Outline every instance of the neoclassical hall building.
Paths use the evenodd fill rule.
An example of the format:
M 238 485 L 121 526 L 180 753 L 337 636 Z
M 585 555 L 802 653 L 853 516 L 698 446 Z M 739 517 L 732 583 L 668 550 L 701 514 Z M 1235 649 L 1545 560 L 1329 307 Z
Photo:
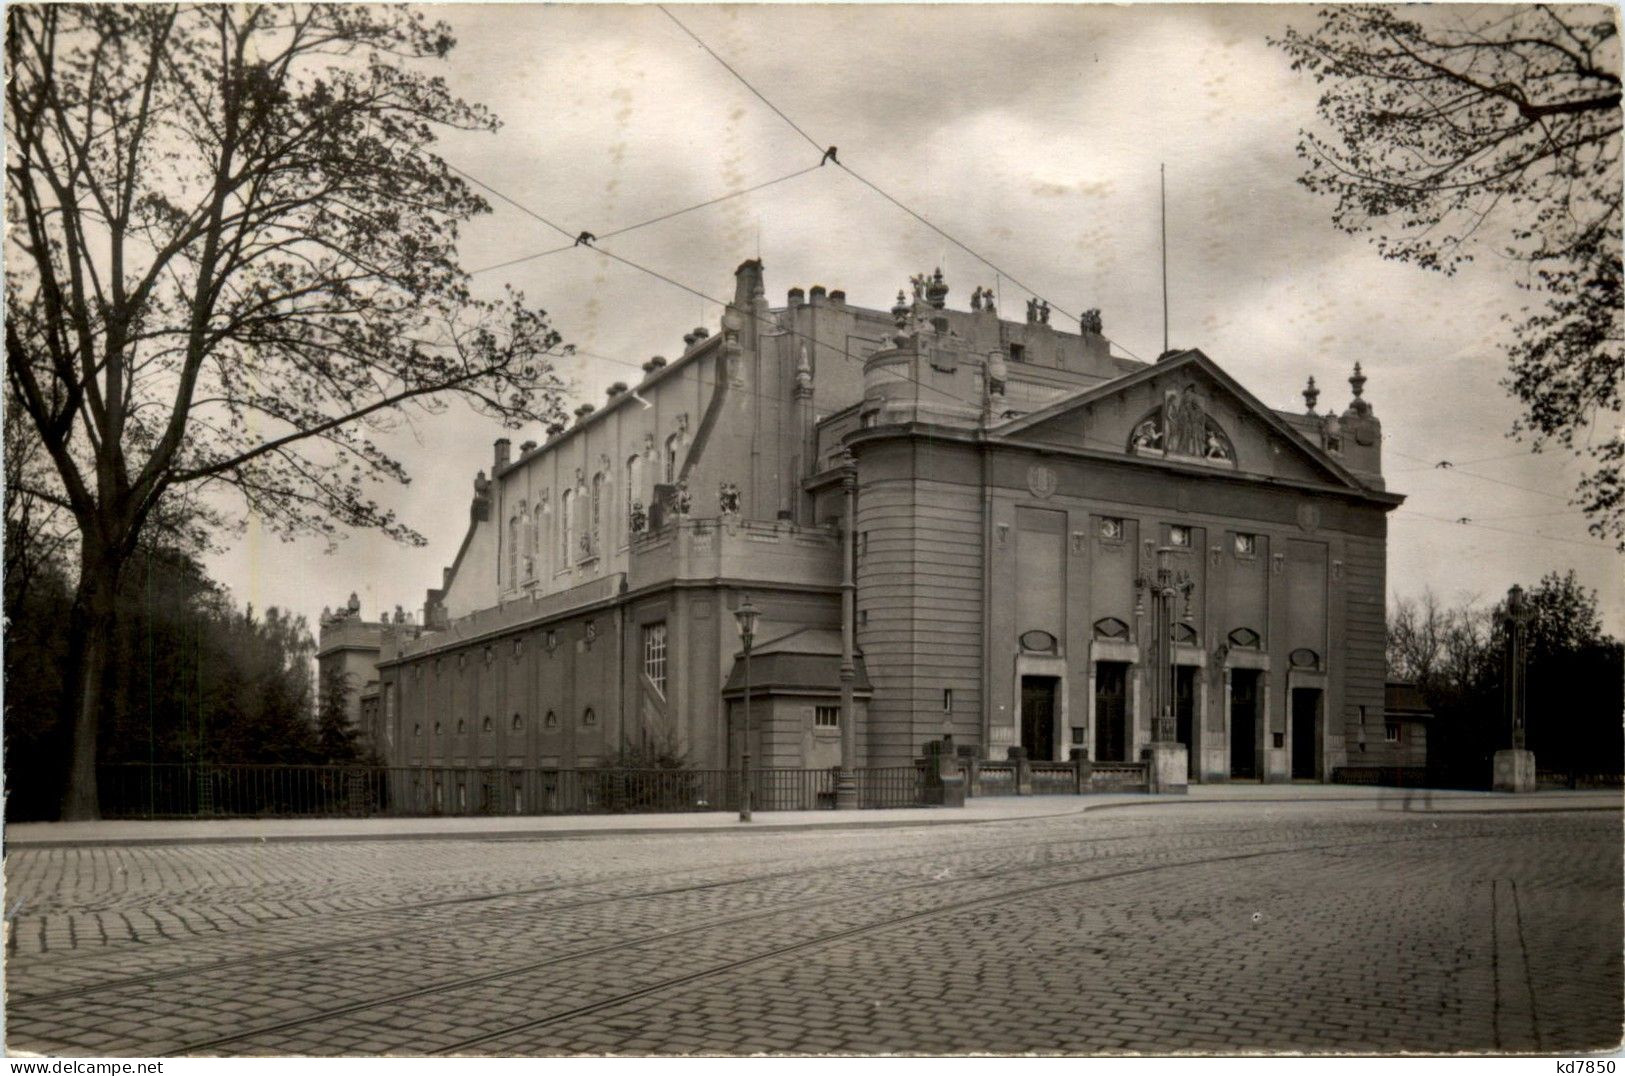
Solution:
M 769 303 L 759 261 L 737 269 L 734 296 L 715 328 L 690 331 L 677 358 L 650 358 L 637 385 L 617 384 L 539 442 L 496 440 L 490 471 L 473 476 L 467 534 L 426 602 L 422 624 L 384 624 L 366 730 L 391 765 L 573 768 L 613 761 L 625 746 L 665 745 L 701 768 L 732 765 L 741 749 L 744 673 L 734 610 L 747 598 L 761 613 L 751 657 L 751 749 L 758 765 L 815 768 L 839 762 L 842 722 L 853 722 L 857 766 L 904 765 L 944 733 L 989 759 L 1018 744 L 1034 759 L 1136 760 L 1151 737 L 1157 655 L 1144 583 L 1160 564 L 1180 581 L 1168 687 L 1193 781 L 1327 779 L 1338 766 L 1395 764 L 1404 750 L 1383 724 L 1386 514 L 1402 502 L 1381 478 L 1381 431 L 1355 364 L 1347 406 L 1320 411 L 1312 378 L 1298 410 L 1266 405 L 1199 350 L 1172 350 L 1150 364 L 1112 356 L 1096 310 L 1065 332 L 1036 301 L 1021 320 L 1002 317 L 984 288 L 955 310 L 940 272 L 915 278 L 890 310 L 855 307 L 837 290 L 791 288 L 782 306 Z M 851 578 L 854 650 L 849 712 L 841 704 L 843 579 Z

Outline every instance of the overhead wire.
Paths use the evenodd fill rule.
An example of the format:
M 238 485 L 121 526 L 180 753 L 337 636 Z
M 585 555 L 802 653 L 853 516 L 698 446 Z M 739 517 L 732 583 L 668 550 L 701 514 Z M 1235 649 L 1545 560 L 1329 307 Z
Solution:
M 747 80 L 740 73 L 679 19 L 664 5 L 655 5 L 676 25 L 733 76 L 813 147 L 821 153 L 825 152 L 825 148 Z
M 1071 320 L 1080 320 L 1080 316 L 1055 303 L 987 257 L 906 204 L 833 154 L 834 146 L 824 147 L 676 16 L 665 5 L 656 5 L 665 15 L 748 90 L 811 145 L 853 178 L 938 235 L 991 269 L 1002 278 L 1008 278 L 1013 284 Z M 1101 334 L 1107 341 L 1138 361 L 1145 361 L 1123 344 Z
M 1536 454 L 1528 449 L 1522 451 L 1493 456 L 1456 461 L 1442 458 L 1433 462 L 1424 462 L 1424 466 L 1397 469 L 1389 473 L 1395 474 L 1414 473 L 1435 469 L 1446 470 L 1462 466 L 1469 466 L 1481 463 L 1502 461 L 1517 458 L 1529 458 Z M 1408 459 L 1420 459 L 1420 457 L 1409 456 L 1394 449 L 1395 454 L 1403 455 Z
M 836 164 L 854 179 L 921 224 L 995 271 L 998 280 L 1008 277 L 1013 284 L 1065 316 L 1078 321 L 1078 316 L 1050 300 L 996 263 L 840 160 L 831 145 L 828 150 L 663 5 L 657 5 L 662 12 L 722 67 L 824 157 L 818 163 L 761 184 L 612 231 L 599 238 L 609 238 L 793 178 L 821 168 L 826 161 Z M 448 164 L 450 168 L 490 193 L 574 241 L 570 244 L 476 271 L 481 272 L 545 256 L 584 245 L 614 261 L 651 276 L 696 297 L 726 307 L 729 303 L 661 272 L 581 239 L 588 233 L 574 233 L 463 170 Z M 1466 520 L 1429 516 L 1414 510 L 1401 518 L 1468 526 L 1509 535 L 1587 546 L 1591 543 L 1508 530 Z M 1541 496 L 1555 497 L 1551 494 L 1462 470 L 1453 465 L 1448 469 L 1455 473 Z M 833 351 L 850 361 L 860 358 L 844 348 L 837 350 L 834 346 L 787 327 L 784 331 L 813 345 Z M 948 399 L 971 407 L 975 404 L 937 386 L 931 386 L 905 374 L 898 374 L 902 379 Z M 1137 360 L 1137 354 L 1108 336 L 1107 341 Z M 1395 454 L 1432 466 L 1432 462 L 1394 450 Z M 632 367 L 638 364 L 602 356 L 593 356 Z M 1521 453 L 1500 457 L 1488 457 L 1466 463 L 1489 462 Z
M 819 165 L 812 165 L 767 181 L 678 209 L 629 225 L 595 235 L 594 241 L 606 240 L 701 209 L 716 205 L 734 198 L 759 191 L 818 170 Z M 480 274 L 547 257 L 586 245 L 577 241 L 471 270 L 470 275 Z
M 1472 478 L 1534 495 L 1570 502 L 1571 498 L 1472 472 L 1463 470 L 1459 466 L 1442 467 L 1434 463 L 1432 468 L 1451 474 Z M 1394 455 L 1424 463 L 1430 461 L 1390 448 Z
M 1495 527 L 1463 517 L 1455 519 L 1428 515 L 1402 506 L 1395 518 L 1470 527 L 1510 536 L 1596 548 L 1593 543 Z M 616 262 L 650 276 L 700 299 L 725 307 L 733 304 L 665 274 L 595 244 L 588 248 Z M 447 165 L 490 193 L 562 233 L 569 234 L 567 230 L 514 199 L 460 169 Z M 783 327 L 785 333 L 837 354 L 849 361 L 859 361 L 862 357 L 791 328 Z M 968 407 L 978 405 L 938 386 L 928 385 L 904 373 L 897 373 L 893 376 Z M 574 348 L 573 352 L 629 366 L 640 366 L 627 360 L 619 360 Z M 1498 481 L 1451 468 L 1452 473 L 1459 473 L 1493 482 Z M 1421 458 L 1393 450 L 1396 455 L 1423 462 Z M 1505 483 L 1498 483 L 1534 493 L 1541 492 Z M 752 395 L 767 399 L 766 394 L 752 391 Z M 1550 513 L 1557 516 L 1571 513 Z
M 706 301 L 726 307 L 731 303 L 597 245 L 593 243 L 572 243 L 571 247 L 582 246 Z M 503 201 L 564 235 L 573 235 L 568 229 L 468 172 L 448 162 L 447 167 Z M 784 331 L 813 345 L 834 353 L 849 361 L 856 361 L 862 357 L 786 326 Z M 899 373 L 898 377 L 939 396 L 967 406 L 980 406 L 938 386 L 929 385 L 915 378 Z
M 1399 521 L 1411 521 L 1441 523 L 1456 526 L 1465 526 L 1505 535 L 1541 541 L 1568 544 L 1594 549 L 1599 548 L 1600 540 L 1593 542 L 1514 530 L 1498 527 L 1463 519 L 1454 519 L 1429 515 L 1402 507 L 1396 513 L 1394 518 Z

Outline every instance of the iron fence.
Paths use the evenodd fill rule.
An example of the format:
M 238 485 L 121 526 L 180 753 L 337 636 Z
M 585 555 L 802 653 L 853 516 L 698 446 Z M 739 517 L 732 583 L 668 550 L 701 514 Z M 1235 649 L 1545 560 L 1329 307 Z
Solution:
M 391 811 L 393 786 L 385 769 L 379 767 L 302 765 L 201 765 L 186 763 L 107 765 L 98 770 L 99 795 L 103 818 L 153 818 L 267 816 L 363 816 Z
M 737 810 L 740 804 L 740 776 L 736 769 L 558 769 L 496 767 L 412 767 L 163 763 L 106 765 L 99 769 L 100 803 L 104 818 L 447 816 L 673 812 Z M 761 811 L 834 808 L 835 772 L 830 769 L 752 769 L 752 808 Z M 915 767 L 856 770 L 860 802 L 865 807 L 909 806 L 919 802 L 920 782 Z
M 416 767 L 250 764 L 128 763 L 99 768 L 101 811 L 108 819 L 169 818 L 537 815 L 738 810 L 741 778 L 735 769 L 586 769 L 495 767 Z M 1071 763 L 1032 763 L 1027 789 L 1020 786 L 1015 762 L 991 761 L 959 765 L 970 795 L 1053 794 L 1144 788 L 1147 773 L 1144 763 L 1096 763 L 1085 782 Z M 752 771 L 752 807 L 759 811 L 830 809 L 835 806 L 836 772 L 832 769 L 759 768 Z M 918 807 L 926 803 L 928 765 L 858 768 L 853 771 L 860 808 Z
M 925 765 L 917 764 L 911 766 L 860 768 L 854 770 L 859 804 L 860 808 L 887 808 L 916 806 L 922 803 L 926 772 Z

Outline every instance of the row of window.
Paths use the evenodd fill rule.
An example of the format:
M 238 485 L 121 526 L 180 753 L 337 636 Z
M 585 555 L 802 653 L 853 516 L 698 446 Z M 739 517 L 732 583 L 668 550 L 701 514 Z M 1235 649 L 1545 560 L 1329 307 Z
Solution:
M 1109 541 L 1123 541 L 1126 531 L 1126 521 L 1120 517 L 1100 517 L 1098 533 L 1100 538 Z M 1233 547 L 1236 555 L 1244 557 L 1256 556 L 1258 537 L 1255 533 L 1233 533 Z M 1169 527 L 1169 545 L 1175 548 L 1191 548 L 1193 541 L 1192 527 L 1181 525 L 1174 525 Z
M 601 471 L 594 474 L 585 489 L 566 489 L 560 497 L 558 532 L 559 568 L 565 568 L 597 558 L 601 553 L 604 492 L 610 477 Z M 545 501 L 529 512 L 521 501 L 508 523 L 508 581 L 510 586 L 542 573 L 543 541 L 547 511 Z M 644 490 L 642 454 L 633 454 L 625 462 L 625 498 L 619 535 L 624 541 L 641 528 L 648 505 L 648 493 Z M 678 456 L 682 443 L 677 433 L 666 440 L 664 458 L 664 481 L 668 484 L 676 481 Z M 588 501 L 584 514 L 580 502 L 586 497 Z
M 814 726 L 824 728 L 839 728 L 840 706 L 816 706 Z M 583 711 L 582 724 L 586 726 L 596 726 L 596 716 L 593 708 L 589 707 Z M 514 713 L 511 720 L 511 732 L 522 732 L 524 727 L 522 714 Z M 549 709 L 544 718 L 544 728 L 557 728 L 558 720 L 555 712 Z M 482 722 L 482 733 L 487 734 L 494 733 L 494 719 L 488 715 Z M 442 735 L 444 731 L 443 722 L 437 721 L 432 724 L 432 735 Z M 466 722 L 460 718 L 454 727 L 457 734 L 466 734 Z M 420 738 L 423 734 L 423 723 L 415 723 L 412 735 Z M 944 697 L 951 700 L 951 692 Z
M 643 626 L 644 673 L 661 698 L 665 698 L 667 686 L 667 627 L 663 620 Z M 522 731 L 523 720 L 520 714 L 514 713 L 511 727 L 513 731 Z M 556 646 L 556 634 L 550 630 L 547 634 L 546 647 L 551 652 Z M 557 727 L 556 716 L 549 710 L 544 723 L 545 727 Z M 493 719 L 487 715 L 483 723 L 483 731 L 489 733 L 494 731 Z M 590 725 L 596 722 L 590 707 L 586 712 L 583 723 Z M 459 735 L 466 732 L 465 722 L 459 720 L 456 730 Z M 438 722 L 434 726 L 434 733 L 439 734 L 444 730 Z M 414 735 L 421 735 L 422 730 L 420 725 L 414 728 Z M 393 705 L 392 689 L 387 705 Z
M 524 721 L 521 714 L 515 712 L 512 716 L 510 727 L 512 732 L 522 732 L 524 728 Z M 596 725 L 596 716 L 593 707 L 588 707 L 583 711 L 582 724 L 589 726 Z M 559 725 L 555 711 L 548 710 L 543 721 L 544 728 L 555 728 Z M 482 723 L 482 733 L 489 734 L 494 732 L 495 725 L 492 717 L 486 716 Z M 456 722 L 455 731 L 457 735 L 467 734 L 466 720 L 460 719 Z M 444 734 L 444 724 L 436 720 L 432 725 L 432 735 L 440 735 Z M 413 736 L 423 736 L 423 723 L 414 723 Z

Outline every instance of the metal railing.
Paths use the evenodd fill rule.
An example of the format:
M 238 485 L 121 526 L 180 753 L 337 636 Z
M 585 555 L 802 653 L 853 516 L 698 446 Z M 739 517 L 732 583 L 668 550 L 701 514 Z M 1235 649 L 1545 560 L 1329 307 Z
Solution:
M 350 765 L 131 763 L 101 766 L 98 770 L 102 816 L 110 819 L 165 818 L 557 815 L 561 814 L 732 811 L 740 807 L 739 773 L 734 769 L 588 769 L 493 767 L 401 767 Z M 1027 763 L 1025 777 L 1015 761 L 961 761 L 958 766 L 971 796 L 1122 791 L 1145 788 L 1147 773 L 1145 763 L 1095 763 L 1082 773 L 1073 763 Z M 753 809 L 761 811 L 830 809 L 835 806 L 836 773 L 833 769 L 760 768 L 752 771 Z M 853 771 L 860 808 L 921 807 L 927 800 L 927 765 L 858 768 Z
M 360 816 L 391 812 L 394 787 L 385 768 L 358 766 L 290 765 L 200 765 L 185 763 L 107 765 L 98 769 L 99 795 L 103 818 L 160 818 L 262 816 Z
M 921 804 L 925 778 L 925 766 L 917 765 L 894 767 L 860 768 L 854 770 L 859 806 L 863 808 L 885 808 L 917 806 Z
M 162 763 L 131 763 L 99 767 L 100 804 L 104 818 L 174 818 L 534 815 L 738 810 L 740 773 L 734 769 L 574 769 L 487 767 L 411 767 Z M 764 768 L 752 770 L 753 809 L 761 811 L 831 809 L 835 806 L 835 770 Z M 855 771 L 860 807 L 919 806 L 922 784 L 919 767 L 862 768 Z

